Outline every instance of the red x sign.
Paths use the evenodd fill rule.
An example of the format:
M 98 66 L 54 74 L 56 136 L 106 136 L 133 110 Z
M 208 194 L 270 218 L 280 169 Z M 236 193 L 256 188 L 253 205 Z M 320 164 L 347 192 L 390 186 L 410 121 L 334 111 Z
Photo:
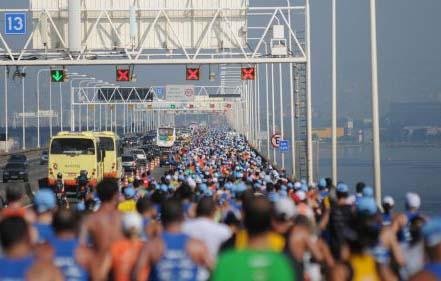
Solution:
M 247 68 L 241 68 L 241 80 L 255 80 L 255 69 L 254 67 L 251 67 Z
M 116 72 L 116 81 L 122 82 L 126 82 L 130 81 L 130 69 L 117 69 Z
M 210 104 L 210 108 L 213 109 L 215 108 L 215 104 Z
M 230 104 L 226 104 L 226 108 L 230 108 L 229 109 L 233 106 Z
M 200 80 L 200 68 L 186 68 L 186 80 Z
M 194 108 L 194 105 L 193 104 L 189 104 L 188 106 L 190 109 Z

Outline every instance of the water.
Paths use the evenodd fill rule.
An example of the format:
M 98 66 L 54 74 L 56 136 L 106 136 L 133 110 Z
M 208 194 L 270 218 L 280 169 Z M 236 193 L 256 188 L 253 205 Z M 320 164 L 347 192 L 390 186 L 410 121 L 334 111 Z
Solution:
M 382 179 L 383 195 L 392 195 L 395 199 L 397 208 L 402 210 L 404 206 L 405 194 L 412 191 L 419 193 L 422 199 L 422 208 L 423 212 L 429 215 L 441 215 L 441 146 L 403 145 L 382 145 Z M 343 145 L 339 148 L 338 155 L 339 180 L 343 180 L 353 188 L 358 181 L 363 181 L 372 186 L 373 181 L 372 154 L 372 147 L 368 145 L 361 146 Z M 319 169 L 318 173 L 322 176 L 327 176 L 331 174 L 331 149 L 330 144 L 320 144 L 320 156 Z

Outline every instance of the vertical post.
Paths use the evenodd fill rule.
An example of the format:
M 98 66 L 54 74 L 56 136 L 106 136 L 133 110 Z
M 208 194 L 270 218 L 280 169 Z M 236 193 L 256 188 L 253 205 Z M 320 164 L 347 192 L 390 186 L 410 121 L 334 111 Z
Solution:
M 285 138 L 284 131 L 284 110 L 283 105 L 284 107 L 283 100 L 283 76 L 282 69 L 282 65 L 283 64 L 279 63 L 279 81 L 280 101 L 280 119 L 281 133 L 281 137 L 284 141 Z M 283 169 L 285 169 L 285 154 L 283 153 L 281 153 L 282 170 Z
M 260 131 L 261 129 L 261 122 L 260 103 L 260 97 L 261 99 L 260 93 L 260 89 L 259 70 L 259 65 L 257 65 L 257 74 L 258 76 L 256 77 L 257 85 L 257 126 L 257 137 L 258 147 L 259 153 L 263 153 L 261 151 L 261 135 Z
M 37 75 L 37 148 L 40 148 L 40 112 L 40 89 L 39 82 L 40 70 Z
M 123 104 L 123 132 L 125 136 L 126 133 L 126 106 L 127 105 Z
M 78 107 L 78 124 L 79 132 L 83 131 L 82 130 L 82 116 L 81 109 L 81 105 L 79 102 Z
M 99 108 L 99 130 L 102 131 L 102 106 L 100 103 Z
M 378 97 L 378 75 L 377 60 L 378 62 L 377 53 L 377 45 L 376 22 L 376 0 L 370 0 L 371 24 L 371 47 L 372 83 L 372 122 L 373 136 L 374 178 L 375 193 L 376 197 L 377 204 L 381 205 L 381 194 L 382 190 L 381 185 L 381 162 L 380 139 L 379 112 Z
M 332 180 L 334 185 L 336 185 L 338 180 L 337 169 L 337 79 L 336 74 L 337 68 L 336 47 L 336 0 L 332 0 Z
M 272 132 L 273 134 L 276 133 L 275 116 L 275 94 L 274 75 L 274 64 L 271 64 L 271 84 L 272 90 L 271 88 L 272 96 Z M 276 150 L 277 149 L 273 148 L 273 160 L 274 164 L 277 164 Z
M 296 171 L 296 150 L 295 127 L 295 109 L 294 96 L 293 73 L 293 63 L 289 63 L 289 71 L 290 79 L 289 77 L 290 85 L 290 108 L 291 136 L 291 143 L 292 141 L 291 148 L 292 170 L 292 174 L 294 178 Z M 288 22 L 290 27 L 292 27 L 291 22 L 291 10 L 288 10 Z M 292 50 L 292 37 L 290 33 L 289 38 L 288 45 L 290 50 Z M 290 0 L 287 0 L 287 4 L 289 8 L 290 6 Z
M 74 90 L 72 86 L 71 87 L 71 107 L 70 111 L 71 111 L 70 115 L 71 121 L 71 131 L 74 132 L 75 130 L 75 125 L 74 108 L 73 104 L 74 102 Z
M 22 115 L 23 113 L 22 120 L 22 149 L 25 150 L 26 148 L 26 142 L 25 119 L 25 86 L 24 81 L 25 77 L 23 76 L 21 77 L 22 87 Z M 23 71 L 24 73 L 24 68 Z
M 5 152 L 8 152 L 9 149 L 8 144 L 8 104 L 8 67 L 5 67 L 5 83 L 4 81 L 5 89 Z
M 267 139 L 267 153 L 268 161 L 270 158 L 270 144 L 271 134 L 270 130 L 269 113 L 269 85 L 268 68 L 268 64 L 265 64 L 265 83 L 266 87 L 265 91 L 266 101 L 266 119 Z
M 50 118 L 49 116 L 49 121 L 50 137 L 54 136 L 53 135 L 53 124 L 52 107 L 52 79 L 49 79 L 49 112 Z
M 311 38 L 310 5 L 310 0 L 306 0 L 306 26 L 307 32 L 306 36 L 307 50 L 307 96 L 306 100 L 307 110 L 307 154 L 307 161 L 308 181 L 311 185 L 313 181 L 313 149 L 312 144 L 313 146 L 312 139 L 312 99 L 311 76 Z
M 59 83 L 59 87 L 60 103 L 60 131 L 63 131 L 63 107 L 62 90 L 62 85 L 63 84 Z
M 89 104 L 87 104 L 86 107 L 86 131 L 89 131 Z

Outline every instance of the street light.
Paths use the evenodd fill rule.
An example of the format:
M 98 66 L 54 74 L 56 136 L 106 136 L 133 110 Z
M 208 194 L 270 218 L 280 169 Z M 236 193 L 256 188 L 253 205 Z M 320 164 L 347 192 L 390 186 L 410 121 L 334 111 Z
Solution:
M 74 116 L 74 110 L 73 105 L 74 101 L 73 88 L 73 82 L 75 81 L 90 80 L 90 78 L 84 78 L 89 76 L 85 75 L 75 75 L 76 78 L 71 79 L 70 82 L 71 100 L 71 106 L 70 111 L 71 111 L 70 115 L 71 119 L 71 130 L 72 132 L 75 131 Z

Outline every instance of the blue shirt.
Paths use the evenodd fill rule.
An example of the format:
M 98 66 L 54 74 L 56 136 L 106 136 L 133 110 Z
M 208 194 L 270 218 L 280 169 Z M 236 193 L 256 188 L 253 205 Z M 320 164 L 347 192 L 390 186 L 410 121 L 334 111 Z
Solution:
M 167 281 L 171 280 L 180 281 L 190 281 L 197 280 L 197 275 L 198 271 L 196 266 L 186 252 L 186 246 L 189 239 L 187 235 L 181 233 L 175 234 L 164 232 L 162 238 L 165 244 L 165 251 L 162 257 L 159 261 L 153 268 L 150 280 L 153 281 Z
M 12 259 L 5 257 L 0 257 L 0 281 L 20 281 L 25 280 L 25 276 L 28 271 L 34 262 L 34 258 L 31 256 L 19 259 Z
M 37 241 L 40 243 L 48 242 L 48 241 L 52 240 L 55 236 L 52 226 L 49 224 L 39 223 L 35 223 L 34 226 L 37 231 L 38 235 L 38 237 Z
M 88 274 L 76 261 L 76 251 L 79 247 L 79 243 L 77 239 L 65 239 L 52 238 L 51 244 L 55 250 L 54 264 L 61 270 L 63 274 L 66 281 L 85 281 L 89 280 Z

